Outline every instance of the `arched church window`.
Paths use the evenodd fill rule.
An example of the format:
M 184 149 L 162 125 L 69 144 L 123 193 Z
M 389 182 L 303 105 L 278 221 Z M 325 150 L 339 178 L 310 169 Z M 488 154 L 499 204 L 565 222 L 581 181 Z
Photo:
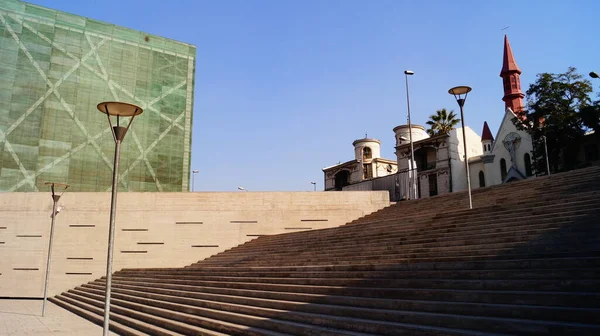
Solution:
M 506 177 L 507 175 L 506 163 L 506 160 L 503 158 L 500 160 L 500 164 L 501 178 L 503 182 Z
M 485 176 L 483 171 L 480 171 L 479 174 L 479 187 L 485 187 Z
M 363 159 L 371 159 L 372 157 L 372 152 L 370 147 L 364 147 L 363 150 Z
M 531 176 L 533 175 L 531 162 L 531 158 L 529 153 L 525 153 L 524 156 L 524 160 L 525 166 L 526 176 Z

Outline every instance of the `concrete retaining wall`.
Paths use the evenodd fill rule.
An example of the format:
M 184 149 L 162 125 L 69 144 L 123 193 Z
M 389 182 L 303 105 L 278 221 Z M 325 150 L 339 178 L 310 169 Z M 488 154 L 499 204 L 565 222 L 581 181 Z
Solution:
M 116 220 L 116 240 L 114 252 L 114 271 L 124 268 L 141 267 L 182 267 L 253 239 L 258 236 L 338 226 L 389 205 L 388 191 L 370 191 L 366 192 L 245 192 L 227 193 L 213 192 L 191 193 L 119 193 L 118 198 L 118 210 Z M 52 209 L 51 193 L 0 193 L 0 297 L 42 297 Z M 49 295 L 53 295 L 105 275 L 110 203 L 110 193 L 65 193 L 59 203 L 62 211 L 57 215 L 53 247 Z

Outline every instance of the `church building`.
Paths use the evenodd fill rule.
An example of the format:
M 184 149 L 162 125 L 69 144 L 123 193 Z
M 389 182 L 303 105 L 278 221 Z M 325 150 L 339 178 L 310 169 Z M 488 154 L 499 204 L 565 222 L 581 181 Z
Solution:
M 524 95 L 521 89 L 520 77 L 521 71 L 517 65 L 507 36 L 504 37 L 503 65 L 500 74 L 503 82 L 505 107 L 503 119 L 494 137 L 487 123 L 484 123 L 481 137 L 469 127 L 465 126 L 467 153 L 464 153 L 462 128 L 455 128 L 448 133 L 430 137 L 422 125 L 401 125 L 394 128 L 396 161 L 380 158 L 380 140 L 364 138 L 354 141 L 355 159 L 347 162 L 324 168 L 325 180 L 325 190 L 388 190 L 392 201 L 434 196 L 467 189 L 467 178 L 465 170 L 465 156 L 467 156 L 472 189 L 533 177 L 532 164 L 532 152 L 533 148 L 531 136 L 525 131 L 519 129 L 515 124 L 523 120 L 525 111 L 523 101 Z M 411 159 L 410 141 L 412 135 L 414 152 L 413 165 Z
M 366 138 L 355 140 L 353 143 L 355 154 L 355 159 L 334 165 L 323 169 L 325 177 L 324 184 L 326 191 L 331 190 L 342 190 L 347 186 L 380 177 L 391 175 L 398 172 L 396 161 L 383 158 L 381 158 L 381 141 L 365 137 Z
M 533 146 L 531 136 L 525 131 L 519 130 L 515 124 L 523 120 L 525 111 L 523 101 L 524 95 L 521 89 L 520 77 L 521 71 L 517 64 L 507 37 L 504 37 L 504 48 L 503 63 L 500 75 L 503 81 L 504 95 L 502 99 L 505 103 L 505 113 L 499 128 L 494 139 L 486 121 L 484 122 L 481 140 L 483 154 L 469 159 L 471 182 L 472 189 L 533 177 L 532 162 L 532 156 Z

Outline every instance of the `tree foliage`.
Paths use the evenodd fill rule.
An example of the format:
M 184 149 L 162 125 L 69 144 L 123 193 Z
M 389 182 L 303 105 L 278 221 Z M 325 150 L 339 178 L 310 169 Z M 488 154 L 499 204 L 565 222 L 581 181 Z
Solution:
M 567 72 L 558 74 L 546 73 L 538 74 L 535 82 L 531 84 L 526 92 L 527 96 L 527 112 L 525 121 L 515 120 L 520 127 L 528 132 L 532 137 L 534 148 L 533 158 L 536 172 L 541 173 L 546 173 L 545 144 L 547 147 L 551 173 L 575 168 L 581 164 L 577 159 L 577 155 L 586 127 L 598 126 L 597 114 L 598 109 L 593 106 L 590 96 L 592 89 L 591 83 L 581 75 L 577 73 L 575 68 L 570 67 Z
M 441 134 L 447 134 L 460 122 L 460 118 L 456 118 L 456 115 L 453 110 L 449 112 L 444 108 L 436 111 L 436 113 L 429 116 L 430 120 L 425 123 L 430 126 L 427 132 L 430 136 L 433 136 Z

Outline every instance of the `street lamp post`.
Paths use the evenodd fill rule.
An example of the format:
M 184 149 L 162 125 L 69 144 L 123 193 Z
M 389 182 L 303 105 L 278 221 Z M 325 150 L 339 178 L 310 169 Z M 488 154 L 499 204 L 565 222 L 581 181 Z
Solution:
M 414 72 L 409 70 L 404 70 L 406 86 L 407 104 L 408 123 L 409 133 L 410 150 L 409 173 L 409 199 L 417 199 L 416 181 L 416 177 L 414 159 L 414 151 L 412 135 L 412 129 L 410 109 L 409 91 L 408 76 L 410 75 L 414 75 Z
M 547 146 L 547 139 L 545 135 L 542 137 L 544 141 L 545 156 L 546 162 L 547 173 L 548 177 L 550 175 L 550 171 L 549 160 Z
M 192 193 L 195 189 L 194 188 L 195 177 L 195 174 L 199 173 L 199 170 L 193 170 L 192 173 L 192 191 L 191 189 Z
M 312 184 L 314 188 L 313 187 L 314 190 L 312 191 L 316 191 L 316 182 L 311 182 L 311 184 Z
M 116 207 L 118 183 L 119 162 L 121 142 L 122 142 L 135 117 L 143 112 L 142 108 L 135 105 L 121 102 L 103 102 L 97 105 L 97 109 L 101 112 L 106 114 L 112 133 L 115 144 L 114 162 L 112 183 L 111 206 L 110 210 L 109 233 L 107 258 L 105 298 L 104 320 L 103 329 L 103 336 L 109 336 L 110 305 L 111 293 L 113 253 L 115 230 Z M 120 126 L 120 117 L 131 117 L 127 127 Z M 110 116 L 116 116 L 116 126 L 113 126 Z
M 53 208 L 51 218 L 51 224 L 49 240 L 47 260 L 45 279 L 44 292 L 42 311 L 42 317 L 45 317 L 45 312 L 47 300 L 47 293 L 49 282 L 50 269 L 51 261 L 51 256 L 53 244 L 54 229 L 55 225 L 55 220 L 57 213 L 57 205 L 60 198 L 69 186 L 69 185 L 61 183 L 47 182 L 44 184 L 50 186 L 52 196 L 53 204 Z M 61 194 L 57 194 L 58 190 L 62 190 Z
M 472 209 L 472 204 L 471 185 L 469 167 L 468 161 L 467 142 L 465 129 L 465 125 L 463 109 L 468 93 L 473 89 L 467 86 L 458 86 L 450 89 L 448 92 L 454 96 L 460 108 L 461 116 L 461 121 L 463 137 L 464 153 L 465 169 L 466 173 L 467 185 L 469 201 L 469 209 Z

